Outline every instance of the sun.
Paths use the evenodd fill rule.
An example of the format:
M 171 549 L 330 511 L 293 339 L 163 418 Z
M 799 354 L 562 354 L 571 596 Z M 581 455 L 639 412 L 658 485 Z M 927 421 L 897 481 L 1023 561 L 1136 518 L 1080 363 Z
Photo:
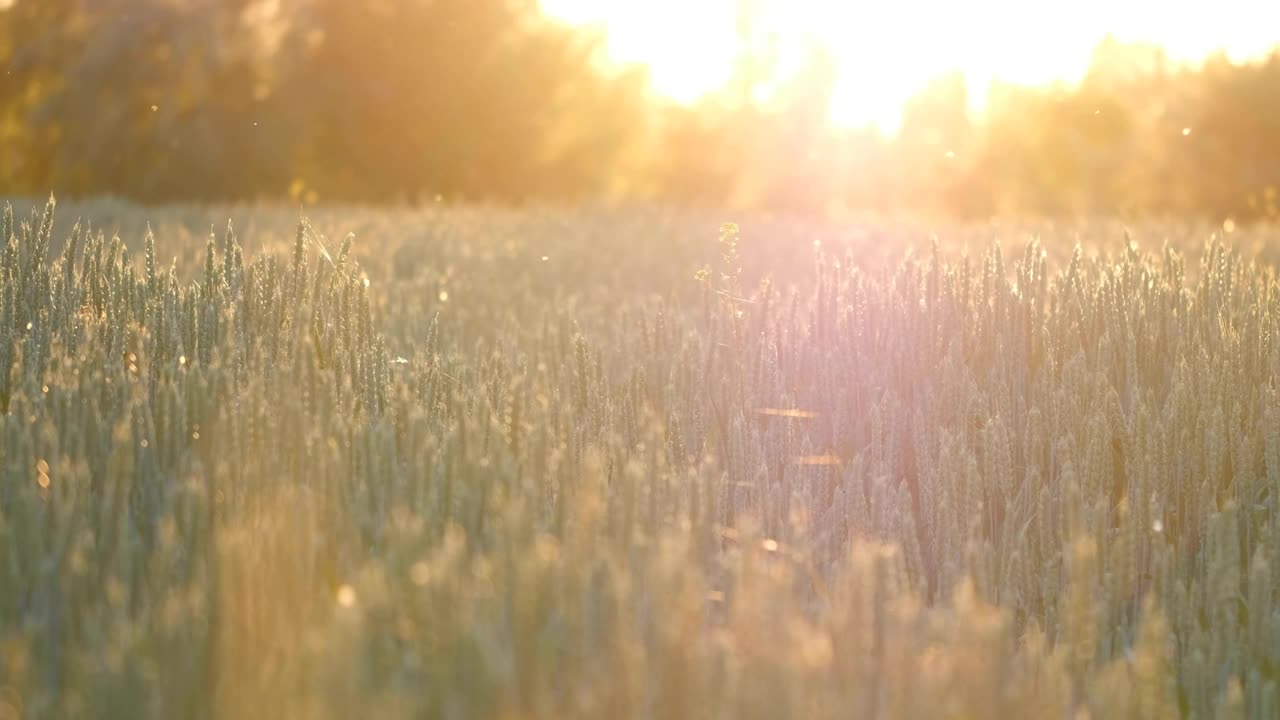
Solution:
M 1268 29 L 1280 26 L 1280 5 L 1244 0 L 1220 0 L 1211 14 L 1153 0 L 1079 0 L 1071 5 L 1021 0 L 973 0 L 963 3 L 929 0 L 863 2 L 859 0 L 541 0 L 545 12 L 564 21 L 604 29 L 610 55 L 618 61 L 646 64 L 654 89 L 678 102 L 689 102 L 725 84 L 743 47 L 739 24 L 743 8 L 751 9 L 753 36 L 767 45 L 781 77 L 800 68 L 813 47 L 821 47 L 836 62 L 837 78 L 829 109 L 832 121 L 841 126 L 874 126 L 890 131 L 896 128 L 904 102 L 935 77 L 959 71 L 966 79 L 972 104 L 980 111 L 988 85 L 995 80 L 1025 84 L 1077 81 L 1087 69 L 1091 50 L 1104 36 L 1163 45 L 1174 60 L 1198 60 L 1221 48 L 1238 60 L 1269 52 L 1277 38 Z
M 832 120 L 841 125 L 872 125 L 893 129 L 904 102 L 931 79 L 946 72 L 959 71 L 982 84 L 1001 69 L 1021 80 L 1037 82 L 1072 73 L 1087 58 L 1088 43 L 1065 42 L 1060 31 L 1047 38 L 1019 40 L 1000 29 L 1007 23 L 1015 27 L 1029 22 L 1029 13 L 1013 3 L 832 2 L 828 0 L 755 0 L 751 5 L 753 35 L 768 47 L 778 75 L 784 78 L 801 67 L 814 47 L 821 47 L 836 63 L 838 76 L 830 107 Z M 742 0 L 543 0 L 544 11 L 568 22 L 599 27 L 607 33 L 609 53 L 619 61 L 645 63 L 656 90 L 678 101 L 689 101 L 722 85 L 730 77 L 743 43 L 739 22 Z

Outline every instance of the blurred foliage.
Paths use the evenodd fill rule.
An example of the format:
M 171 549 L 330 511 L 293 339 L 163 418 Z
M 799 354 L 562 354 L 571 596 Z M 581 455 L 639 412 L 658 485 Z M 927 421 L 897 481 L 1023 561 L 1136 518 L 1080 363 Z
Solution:
M 999 84 L 988 89 L 984 112 L 974 117 L 962 76 L 940 76 L 905 105 L 900 132 L 889 138 L 873 130 L 834 128 L 827 120 L 837 67 L 818 47 L 800 71 L 781 78 L 764 29 L 741 12 L 742 56 L 726 86 L 690 107 L 655 101 L 642 68 L 611 66 L 602 59 L 598 35 L 542 17 L 536 0 L 227 0 L 14 0 L 0 14 L 0 142 L 0 190 L 9 193 L 115 194 L 148 201 L 290 198 L 295 200 L 409 202 L 435 198 L 505 201 L 622 197 L 807 212 L 850 209 L 979 217 L 995 215 L 1194 215 L 1241 220 L 1275 217 L 1280 196 L 1280 54 L 1242 65 L 1218 55 L 1195 67 L 1171 62 L 1159 48 L 1103 40 L 1080 84 L 1033 88 Z
M 119 194 L 154 201 L 320 194 L 329 199 L 368 200 L 448 194 L 472 198 L 578 194 L 607 182 L 625 138 L 635 134 L 631 101 L 641 98 L 637 73 L 607 75 L 594 62 L 595 38 L 544 21 L 534 0 L 406 0 L 353 3 L 343 0 L 232 0 L 225 2 L 154 0 L 22 0 L 0 14 L 0 53 L 7 67 L 0 93 L 7 151 L 0 161 L 0 178 L 12 192 L 55 186 L 62 192 Z

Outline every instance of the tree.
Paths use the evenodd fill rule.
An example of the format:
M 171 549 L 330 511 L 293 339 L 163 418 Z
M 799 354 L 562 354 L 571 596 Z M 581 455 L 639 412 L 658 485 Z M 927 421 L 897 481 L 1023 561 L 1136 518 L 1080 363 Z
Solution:
M 0 184 L 11 191 L 28 191 L 41 184 L 47 185 L 51 178 L 51 167 L 59 134 L 50 127 L 30 127 L 29 118 L 49 92 L 59 84 L 62 67 L 60 62 L 46 62 L 51 58 L 61 58 L 84 31 L 79 18 L 80 0 L 48 0 L 44 2 L 21 2 L 0 10 L 0 55 L 5 70 L 0 76 L 0 149 Z
M 40 146 L 49 153 L 44 181 L 64 192 L 109 192 L 150 200 L 251 197 L 278 188 L 289 152 L 279 114 L 271 108 L 270 46 L 265 36 L 272 28 L 254 12 L 264 5 L 258 0 L 228 0 L 224 2 L 168 2 L 164 0 L 54 0 L 63 17 L 55 23 L 43 1 L 22 0 L 14 5 L 19 14 L 34 13 L 39 42 L 28 41 L 19 49 L 17 63 L 38 69 L 45 77 L 24 76 L 25 87 L 42 89 L 25 118 L 33 137 L 51 139 Z
M 473 199 L 568 195 L 604 183 L 631 133 L 643 92 L 637 75 L 609 76 L 595 63 L 596 40 L 543 19 L 532 0 L 408 0 L 356 3 L 345 0 L 299 0 L 289 34 L 294 65 L 289 70 L 289 105 L 304 136 L 303 175 L 320 188 L 321 195 L 371 199 L 441 193 Z
M 476 199 L 571 195 L 606 185 L 642 116 L 644 76 L 632 71 L 608 72 L 596 61 L 597 40 L 543 18 L 532 0 L 179 0 L 19 0 L 0 16 L 0 45 L 11 69 L 0 86 L 0 133 L 14 139 L 0 169 L 20 189 L 80 193 L 107 192 L 151 201 L 277 197 L 299 182 L 330 200 L 372 200 L 442 194 Z

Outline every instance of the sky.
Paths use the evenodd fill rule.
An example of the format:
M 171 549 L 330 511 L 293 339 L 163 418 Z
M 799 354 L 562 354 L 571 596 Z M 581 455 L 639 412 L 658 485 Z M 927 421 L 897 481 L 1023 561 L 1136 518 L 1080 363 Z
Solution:
M 951 71 L 963 72 L 979 107 L 984 89 L 994 79 L 1025 84 L 1077 81 L 1086 69 L 1091 50 L 1107 33 L 1124 42 L 1153 42 L 1164 46 L 1174 60 L 1195 62 L 1220 49 L 1238 62 L 1263 55 L 1280 41 L 1280 3 L 1263 0 L 1219 0 L 1213 3 L 1178 0 L 1081 0 L 1053 3 L 1024 0 L 970 0 L 966 2 L 823 0 L 751 0 L 759 10 L 758 26 L 774 34 L 783 74 L 800 63 L 811 46 L 820 45 L 832 53 L 839 73 L 831 107 L 832 121 L 845 126 L 875 125 L 890 132 L 896 125 L 903 101 L 933 78 Z M 687 103 L 725 83 L 739 47 L 735 8 L 744 0 L 542 0 L 543 10 L 567 22 L 600 28 L 606 33 L 608 54 L 618 62 L 646 64 L 655 90 L 675 100 Z

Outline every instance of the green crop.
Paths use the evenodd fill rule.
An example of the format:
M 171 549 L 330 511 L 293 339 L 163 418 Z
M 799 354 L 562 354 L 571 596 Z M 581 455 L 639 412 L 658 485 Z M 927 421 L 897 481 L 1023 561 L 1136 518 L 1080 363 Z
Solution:
M 879 249 L 876 239 L 897 231 L 905 246 L 929 248 L 927 236 L 908 226 L 836 226 L 757 217 L 726 226 L 693 212 L 456 208 L 381 213 L 355 208 L 318 211 L 309 222 L 271 208 L 221 210 L 80 205 L 87 219 L 60 233 L 52 201 L 22 221 L 5 212 L 0 289 L 0 717 L 238 718 L 1277 717 L 1280 707 L 1280 423 L 1280 282 L 1261 245 L 1173 242 L 1152 254 L 1105 225 L 1084 228 L 1096 242 L 1081 249 L 1059 228 L 1008 257 L 979 230 L 959 228 L 920 258 Z M 1210 237 L 1206 231 L 1151 226 L 1138 237 Z M 122 236 L 143 243 L 135 259 Z

